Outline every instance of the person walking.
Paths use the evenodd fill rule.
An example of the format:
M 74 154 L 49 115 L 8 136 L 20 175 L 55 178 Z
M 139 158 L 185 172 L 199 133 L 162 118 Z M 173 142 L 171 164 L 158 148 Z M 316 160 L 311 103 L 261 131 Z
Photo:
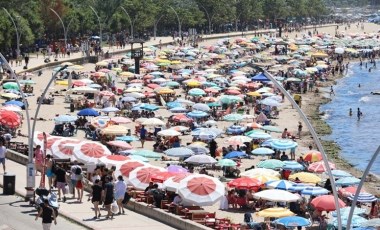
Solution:
M 142 146 L 142 148 L 144 148 L 144 144 L 146 137 L 147 130 L 146 130 L 144 125 L 143 124 L 140 130 L 140 139 Z
M 124 181 L 123 176 L 119 175 L 117 179 L 118 180 L 115 184 L 115 199 L 116 199 L 119 210 L 118 214 L 120 215 L 121 213 L 123 214 L 125 213 L 124 208 L 122 202 L 124 198 L 126 191 L 127 187 L 125 182 Z
M 35 172 L 37 176 L 38 175 L 38 171 L 42 172 L 42 168 L 44 164 L 44 160 L 43 153 L 41 149 L 41 146 L 39 145 L 37 145 L 34 151 L 35 168 Z
M 101 218 L 100 217 L 101 215 L 99 206 L 102 198 L 102 190 L 101 181 L 98 179 L 96 179 L 93 186 L 92 187 L 92 192 L 88 200 L 92 202 L 94 206 L 95 215 L 93 219 Z
M 1 163 L 3 167 L 3 171 L 5 175 L 6 173 L 6 169 L 5 160 L 7 149 L 4 145 L 4 140 L 2 139 L 0 139 L 0 163 Z
M 43 205 L 37 215 L 35 219 L 37 221 L 40 216 L 42 216 L 42 224 L 43 230 L 49 230 L 54 219 L 54 224 L 57 225 L 56 215 L 54 210 L 53 208 L 49 206 L 49 203 L 47 199 L 45 199 Z
M 106 176 L 105 181 L 106 182 L 104 187 L 103 194 L 104 204 L 107 211 L 107 214 L 106 219 L 113 218 L 113 214 L 111 211 L 111 204 L 113 203 L 114 199 L 114 186 L 112 182 L 112 177 L 108 176 Z
M 67 192 L 66 189 L 67 182 L 66 177 L 66 172 L 61 166 L 57 165 L 55 170 L 56 180 L 55 178 L 56 183 L 56 187 L 58 190 L 58 201 L 62 200 L 61 199 L 61 192 L 63 195 L 63 202 L 66 202 L 66 196 L 65 196 Z

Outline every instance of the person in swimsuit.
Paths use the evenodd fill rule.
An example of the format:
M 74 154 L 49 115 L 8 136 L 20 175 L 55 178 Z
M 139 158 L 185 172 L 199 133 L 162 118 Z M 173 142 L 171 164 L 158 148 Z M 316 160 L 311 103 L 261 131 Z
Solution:
M 36 175 L 38 175 L 38 171 L 42 172 L 43 163 L 44 165 L 43 153 L 41 149 L 41 146 L 39 145 L 37 145 L 34 152 L 35 166 L 35 171 Z
M 46 157 L 46 175 L 48 178 L 49 188 L 51 191 L 52 187 L 52 180 L 54 175 L 53 171 L 53 167 L 54 161 L 53 163 L 52 157 L 49 153 Z

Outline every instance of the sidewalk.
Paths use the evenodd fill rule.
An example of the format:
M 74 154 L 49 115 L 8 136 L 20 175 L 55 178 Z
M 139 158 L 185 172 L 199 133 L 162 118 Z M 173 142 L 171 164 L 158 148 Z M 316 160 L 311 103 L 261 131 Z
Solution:
M 149 228 L 159 230 L 168 230 L 175 229 L 157 221 L 131 211 L 125 208 L 125 215 L 116 216 L 111 220 L 105 220 L 106 211 L 101 209 L 102 217 L 96 220 L 92 219 L 94 215 L 92 208 L 93 207 L 92 203 L 87 201 L 88 193 L 84 191 L 83 202 L 79 203 L 75 200 L 71 198 L 72 194 L 68 194 L 66 203 L 61 202 L 59 211 L 60 215 L 64 216 L 73 221 L 81 225 L 90 229 L 105 229 L 109 230 L 116 229 L 123 229 L 130 228 L 136 230 L 143 230 Z M 26 191 L 24 188 L 26 184 L 26 179 L 25 166 L 14 162 L 10 160 L 6 160 L 7 173 L 16 175 L 16 193 L 22 196 L 26 196 Z M 41 176 L 36 176 L 36 183 L 38 186 Z M 3 177 L 0 173 L 0 184 L 3 185 Z M 54 229 L 53 225 L 52 229 Z

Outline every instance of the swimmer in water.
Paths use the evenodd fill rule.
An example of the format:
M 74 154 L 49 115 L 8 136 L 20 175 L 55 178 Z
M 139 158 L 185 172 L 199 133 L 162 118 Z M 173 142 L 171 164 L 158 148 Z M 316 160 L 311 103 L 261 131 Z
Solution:
M 359 89 L 361 86 L 361 84 L 358 84 Z
M 371 66 L 369 69 L 369 72 L 371 72 L 372 68 Z
M 350 117 L 354 114 L 352 112 L 352 108 L 350 108 L 349 111 L 349 115 Z

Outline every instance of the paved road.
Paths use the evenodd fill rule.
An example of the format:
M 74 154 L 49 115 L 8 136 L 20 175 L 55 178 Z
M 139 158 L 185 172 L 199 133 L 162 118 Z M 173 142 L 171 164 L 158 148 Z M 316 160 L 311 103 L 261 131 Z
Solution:
M 38 229 L 38 230 L 42 229 L 41 220 L 35 221 L 35 216 L 37 212 L 34 207 L 29 206 L 27 202 L 24 202 L 23 198 L 16 196 L 10 196 L 0 195 L 0 230 L 20 230 L 25 229 L 31 230 Z M 57 222 L 57 226 L 53 225 L 51 229 L 62 230 L 68 230 L 66 229 L 75 230 L 87 229 L 69 221 L 62 217 L 58 217 Z M 4 193 L 3 192 L 2 188 L 0 188 L 0 194 Z

